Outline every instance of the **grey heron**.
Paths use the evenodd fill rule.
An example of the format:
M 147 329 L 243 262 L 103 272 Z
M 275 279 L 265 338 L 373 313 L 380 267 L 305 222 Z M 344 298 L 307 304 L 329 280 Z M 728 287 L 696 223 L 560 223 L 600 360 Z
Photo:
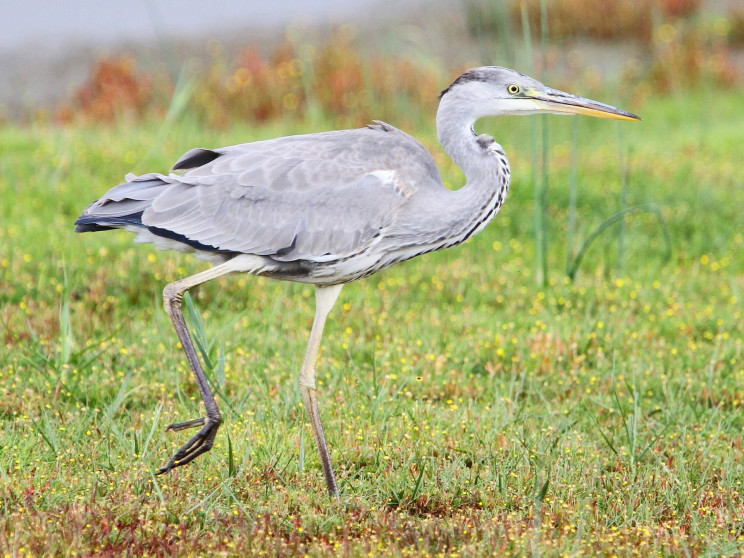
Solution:
M 337 496 L 338 487 L 321 421 L 316 384 L 316 364 L 324 325 L 343 285 L 419 255 L 458 245 L 482 230 L 502 207 L 510 184 L 510 167 L 504 150 L 490 135 L 476 135 L 473 125 L 480 117 L 542 113 L 576 114 L 635 121 L 640 117 L 612 106 L 549 88 L 536 80 L 511 69 L 489 66 L 468 70 L 442 92 L 436 120 L 439 141 L 446 152 L 463 169 L 467 184 L 454 191 L 445 187 L 433 157 L 418 140 L 380 120 L 364 128 L 291 136 L 215 149 L 194 148 L 177 161 L 170 174 L 126 175 L 126 182 L 114 187 L 87 208 L 76 222 L 77 233 L 120 228 L 136 233 L 138 242 L 153 242 L 158 248 L 188 250 L 216 265 L 209 269 L 166 285 L 163 300 L 191 367 L 207 412 L 205 417 L 167 426 L 167 431 L 201 427 L 157 473 L 162 474 L 187 463 L 211 449 L 222 417 L 182 315 L 182 297 L 188 289 L 227 274 L 241 272 L 316 285 L 316 311 L 298 381 L 319 451 L 328 491 Z

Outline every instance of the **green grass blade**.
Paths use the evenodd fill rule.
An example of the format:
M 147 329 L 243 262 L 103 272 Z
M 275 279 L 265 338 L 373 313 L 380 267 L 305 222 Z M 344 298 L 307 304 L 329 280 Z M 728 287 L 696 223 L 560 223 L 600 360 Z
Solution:
M 649 204 L 629 207 L 614 214 L 601 223 L 596 230 L 591 233 L 583 243 L 570 266 L 568 272 L 568 276 L 571 280 L 575 279 L 577 271 L 586 252 L 594 241 L 605 231 L 614 225 L 622 221 L 627 217 L 635 214 L 644 213 L 650 213 L 656 217 L 664 237 L 666 248 L 662 261 L 665 263 L 670 259 L 672 250 L 671 237 L 663 217 L 657 207 Z

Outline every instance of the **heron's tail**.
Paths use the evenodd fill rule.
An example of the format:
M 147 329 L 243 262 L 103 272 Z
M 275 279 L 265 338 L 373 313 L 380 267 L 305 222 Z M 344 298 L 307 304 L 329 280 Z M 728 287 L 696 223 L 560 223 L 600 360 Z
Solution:
M 142 222 L 142 213 L 150 206 L 152 202 L 169 184 L 163 179 L 162 175 L 153 173 L 141 176 L 130 174 L 126 176 L 127 182 L 121 184 L 114 187 L 98 200 L 88 206 L 75 223 L 75 231 L 80 233 L 107 230 L 116 228 L 141 227 L 147 227 Z

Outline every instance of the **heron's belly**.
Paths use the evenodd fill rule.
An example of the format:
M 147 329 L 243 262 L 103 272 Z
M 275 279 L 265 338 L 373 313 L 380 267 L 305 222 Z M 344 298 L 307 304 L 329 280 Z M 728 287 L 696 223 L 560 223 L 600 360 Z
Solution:
M 235 271 L 267 276 L 276 279 L 319 285 L 329 285 L 345 283 L 366 277 L 391 266 L 419 255 L 458 244 L 460 242 L 443 240 L 430 244 L 420 244 L 398 247 L 394 249 L 379 249 L 379 245 L 342 259 L 330 260 L 319 259 L 311 260 L 279 261 L 269 256 L 250 254 L 205 251 L 172 239 L 160 237 L 141 227 L 127 229 L 137 233 L 136 241 L 142 243 L 154 243 L 158 249 L 190 252 L 198 257 L 214 264 L 222 263 L 229 260 L 234 261 Z
M 401 262 L 425 253 L 446 247 L 442 245 L 416 245 L 383 252 L 363 252 L 344 259 L 327 262 L 287 262 L 288 265 L 281 265 L 278 269 L 265 273 L 276 278 L 319 285 L 329 285 L 349 282 L 366 277 Z M 298 263 L 303 270 L 299 270 L 292 265 Z

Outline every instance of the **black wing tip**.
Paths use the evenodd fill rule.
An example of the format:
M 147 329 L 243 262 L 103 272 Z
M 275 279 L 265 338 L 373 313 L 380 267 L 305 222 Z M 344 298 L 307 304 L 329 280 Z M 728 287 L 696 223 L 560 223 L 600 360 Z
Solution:
M 98 220 L 94 220 L 89 217 L 82 215 L 75 222 L 75 233 L 94 232 L 98 232 L 98 231 L 111 229 L 113 227 L 107 227 L 99 224 Z
M 96 232 L 113 229 L 115 227 L 110 227 L 104 226 L 94 223 L 83 223 L 75 222 L 75 232 L 77 233 Z
M 212 150 L 201 148 L 196 148 L 189 151 L 180 158 L 172 168 L 172 171 L 193 169 L 207 164 L 213 161 L 222 155 L 222 154 Z
M 98 217 L 90 215 L 83 215 L 76 220 L 75 225 L 75 233 L 96 232 L 131 226 L 144 226 L 141 221 L 142 211 L 134 214 L 115 217 Z
M 128 226 L 137 226 L 147 230 L 154 235 L 175 241 L 197 251 L 228 254 L 233 253 L 232 251 L 222 249 L 191 239 L 184 235 L 159 227 L 145 225 L 141 220 L 142 212 L 135 214 L 110 218 L 105 218 L 82 215 L 75 223 L 75 233 L 96 232 L 116 229 Z

